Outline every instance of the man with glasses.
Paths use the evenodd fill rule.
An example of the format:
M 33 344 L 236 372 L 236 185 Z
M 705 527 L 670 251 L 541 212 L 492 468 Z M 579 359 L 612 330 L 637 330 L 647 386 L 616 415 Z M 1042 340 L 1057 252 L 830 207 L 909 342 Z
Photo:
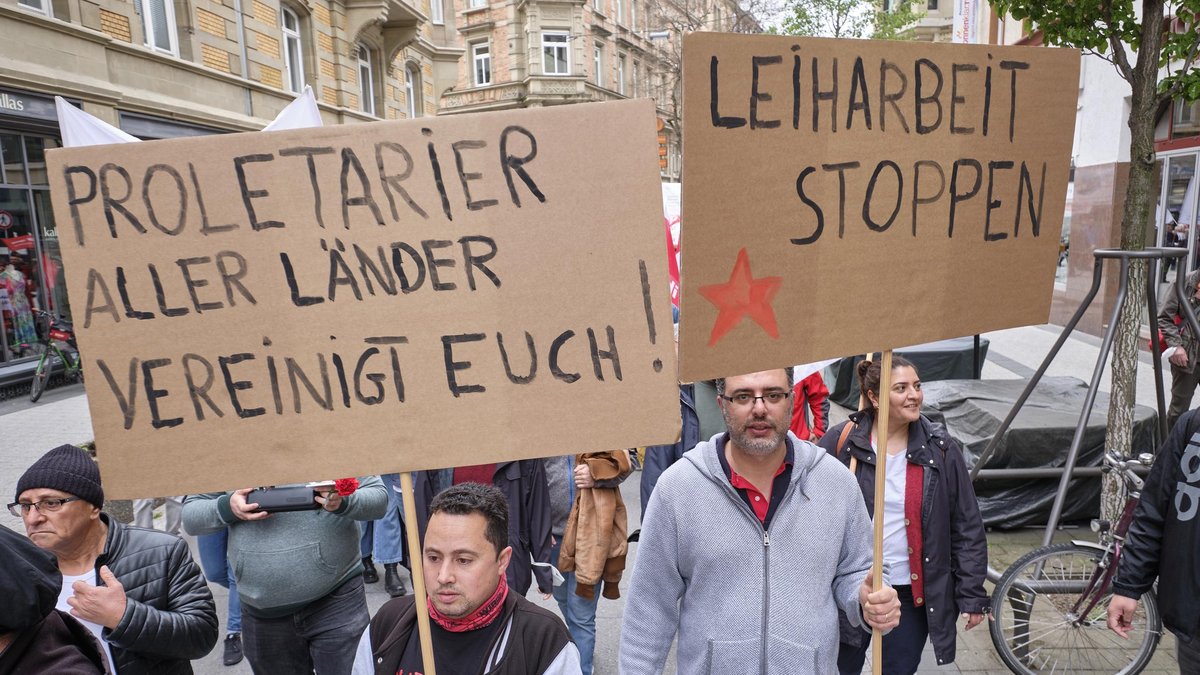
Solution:
M 659 673 L 677 633 L 678 672 L 835 673 L 839 638 L 838 607 L 866 631 L 873 627 L 886 631 L 898 625 L 900 612 L 894 589 L 886 587 L 871 593 L 868 577 L 872 561 L 871 526 L 861 494 L 850 473 L 818 447 L 789 433 L 793 373 L 790 367 L 717 380 L 718 401 L 727 431 L 697 445 L 660 477 L 645 515 L 624 617 L 619 660 L 622 673 Z
M 135 673 L 171 674 L 192 672 L 190 660 L 204 657 L 218 641 L 218 623 L 213 598 L 185 543 L 179 537 L 158 531 L 126 526 L 102 511 L 104 497 L 99 472 L 94 460 L 81 449 L 65 444 L 46 453 L 19 478 L 10 512 L 22 519 L 30 541 L 54 555 L 63 578 L 57 608 L 79 619 L 97 637 L 115 674 L 124 675 Z

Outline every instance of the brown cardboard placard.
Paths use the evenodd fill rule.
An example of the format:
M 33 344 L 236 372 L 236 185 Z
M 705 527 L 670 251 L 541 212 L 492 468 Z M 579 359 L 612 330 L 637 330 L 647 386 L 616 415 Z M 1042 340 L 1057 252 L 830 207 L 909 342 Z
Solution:
M 696 33 L 684 38 L 685 147 L 684 153 L 680 378 L 685 381 L 736 374 L 1047 321 L 1069 174 L 1079 75 L 1078 50 Z
M 679 424 L 668 284 L 652 102 L 642 100 L 277 132 L 244 134 L 50 151 L 46 160 L 106 492 L 117 497 L 153 496 L 442 467 L 670 442 Z

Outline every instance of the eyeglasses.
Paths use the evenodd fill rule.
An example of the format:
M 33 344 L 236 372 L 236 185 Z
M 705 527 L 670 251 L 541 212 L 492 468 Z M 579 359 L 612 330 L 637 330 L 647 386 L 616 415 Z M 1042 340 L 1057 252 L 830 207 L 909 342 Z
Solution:
M 775 406 L 781 404 L 791 396 L 791 392 L 774 391 L 766 393 L 760 396 L 756 396 L 749 393 L 739 393 L 732 396 L 721 395 L 722 398 L 738 407 L 752 407 L 760 398 L 767 405 Z
M 57 498 L 47 499 L 34 503 L 12 503 L 8 505 L 8 509 L 11 514 L 17 517 L 22 517 L 29 512 L 31 508 L 36 508 L 39 513 L 51 513 L 59 511 L 65 504 L 82 499 L 78 497 L 70 497 L 68 498 Z

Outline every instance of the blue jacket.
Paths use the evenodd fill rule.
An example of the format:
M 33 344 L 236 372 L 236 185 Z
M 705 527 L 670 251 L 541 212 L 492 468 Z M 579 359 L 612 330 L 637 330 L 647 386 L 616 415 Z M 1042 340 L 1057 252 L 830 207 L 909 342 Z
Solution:
M 696 408 L 693 384 L 683 384 L 679 386 L 681 415 L 682 424 L 680 438 L 676 443 L 669 445 L 650 446 L 645 449 L 640 487 L 641 517 L 644 519 L 652 491 L 660 476 L 667 468 L 682 457 L 684 453 L 696 446 L 700 439 L 700 425 Z

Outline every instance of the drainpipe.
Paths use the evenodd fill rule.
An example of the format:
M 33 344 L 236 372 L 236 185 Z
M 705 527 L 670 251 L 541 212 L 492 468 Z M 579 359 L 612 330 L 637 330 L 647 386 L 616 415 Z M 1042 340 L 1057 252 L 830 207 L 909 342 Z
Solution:
M 240 75 L 243 80 L 249 80 L 248 63 L 248 55 L 246 41 L 242 4 L 242 0 L 234 0 L 234 5 L 236 20 L 237 38 L 239 50 L 241 71 Z M 247 86 L 244 89 L 245 98 L 244 103 L 244 113 L 249 117 L 254 117 L 251 89 Z

